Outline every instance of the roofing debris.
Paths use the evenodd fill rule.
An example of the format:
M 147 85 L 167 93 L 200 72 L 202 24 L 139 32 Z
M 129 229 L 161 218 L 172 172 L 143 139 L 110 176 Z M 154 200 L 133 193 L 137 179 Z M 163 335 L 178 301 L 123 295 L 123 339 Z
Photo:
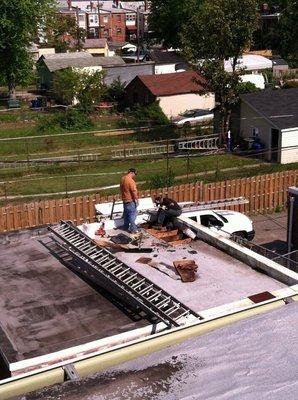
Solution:
M 197 263 L 193 260 L 177 260 L 179 261 L 174 261 L 173 263 L 177 271 L 181 277 L 182 282 L 193 282 L 196 280 L 196 276 L 195 272 L 197 271 L 198 267 L 196 264 Z

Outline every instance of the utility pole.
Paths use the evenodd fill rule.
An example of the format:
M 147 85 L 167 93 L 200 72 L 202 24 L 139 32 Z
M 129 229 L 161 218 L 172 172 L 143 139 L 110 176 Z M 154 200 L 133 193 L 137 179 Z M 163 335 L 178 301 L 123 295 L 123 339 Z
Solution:
M 80 48 L 80 34 L 79 19 L 79 8 L 80 7 L 76 6 L 76 13 L 77 29 L 77 50 L 81 49 Z
M 101 31 L 100 16 L 100 4 L 99 0 L 97 2 L 98 18 L 98 37 L 100 40 L 101 36 Z
M 140 18 L 139 5 L 137 8 L 137 63 L 141 62 L 140 61 Z

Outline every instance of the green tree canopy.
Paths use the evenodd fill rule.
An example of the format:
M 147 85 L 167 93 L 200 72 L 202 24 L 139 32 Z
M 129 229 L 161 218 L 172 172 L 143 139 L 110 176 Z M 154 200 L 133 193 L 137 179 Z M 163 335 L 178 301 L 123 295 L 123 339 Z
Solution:
M 56 52 L 60 53 L 69 50 L 75 51 L 77 50 L 81 50 L 86 37 L 86 31 L 78 26 L 77 22 L 75 17 L 71 15 L 64 15 L 52 10 L 52 12 L 49 12 L 46 17 L 44 23 L 44 28 L 46 39 L 46 44 L 55 48 Z
M 154 31 L 155 37 L 166 45 L 180 48 L 191 62 L 208 81 L 208 90 L 215 92 L 221 118 L 221 129 L 223 136 L 228 127 L 231 107 L 239 100 L 239 77 L 242 72 L 238 67 L 237 61 L 244 51 L 250 47 L 254 30 L 256 29 L 258 21 L 258 0 L 152 0 L 152 9 L 149 28 Z M 232 73 L 227 73 L 223 65 L 226 59 L 231 59 Z
M 154 38 L 168 47 L 178 48 L 181 44 L 181 39 L 180 35 L 183 26 L 190 16 L 190 9 L 189 4 L 192 3 L 192 7 L 194 7 L 196 2 L 198 5 L 200 1 L 196 0 L 151 0 L 150 5 L 150 11 L 149 20 L 150 30 L 152 30 Z
M 11 96 L 15 97 L 15 88 L 17 84 L 24 85 L 28 83 L 32 69 L 32 60 L 29 49 L 37 34 L 38 26 L 52 4 L 52 0 L 1 0 L 0 15 L 0 79 L 2 83 L 7 85 Z
M 287 0 L 287 4 L 285 8 L 281 14 L 281 19 L 278 28 L 278 32 L 280 39 L 278 42 L 277 49 L 283 57 L 287 58 L 291 62 L 293 62 L 297 67 L 298 63 L 298 0 Z
M 64 104 L 69 105 L 76 101 L 78 101 L 80 109 L 85 112 L 91 112 L 94 106 L 106 97 L 107 88 L 104 82 L 104 72 L 102 71 L 88 72 L 90 71 L 84 71 L 72 68 L 68 68 L 57 72 L 54 78 L 54 92 L 57 100 Z
M 215 93 L 221 118 L 220 129 L 223 137 L 228 129 L 231 107 L 239 101 L 239 88 L 240 76 L 243 71 L 239 69 L 237 63 L 239 58 L 245 50 L 249 48 L 252 40 L 253 33 L 257 25 L 257 4 L 256 0 L 206 0 L 201 3 L 199 8 L 193 8 L 192 15 L 188 23 L 184 25 L 181 40 L 184 51 L 188 57 L 199 70 L 202 75 L 205 76 L 209 84 L 208 89 Z M 224 65 L 225 60 L 231 60 L 232 72 L 230 73 L 226 72 Z

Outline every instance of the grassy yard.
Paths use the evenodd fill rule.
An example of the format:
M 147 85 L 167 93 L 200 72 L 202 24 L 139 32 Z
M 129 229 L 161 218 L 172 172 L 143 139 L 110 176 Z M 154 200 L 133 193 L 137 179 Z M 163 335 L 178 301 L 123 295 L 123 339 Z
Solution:
M 68 165 L 64 167 L 54 166 L 15 170 L 2 170 L 0 177 L 2 182 L 0 185 L 0 196 L 32 195 L 44 193 L 69 192 L 76 190 L 82 190 L 92 188 L 99 188 L 118 184 L 120 177 L 129 167 L 134 166 L 138 168 L 139 173 L 137 178 L 139 182 L 146 181 L 153 175 L 165 175 L 167 170 L 167 160 L 153 160 L 155 161 L 137 162 L 128 161 L 122 162 L 114 162 L 114 161 L 86 164 L 79 166 Z M 260 162 L 259 160 L 251 159 L 230 155 L 219 155 L 215 156 L 203 156 L 191 158 L 189 164 L 186 158 L 173 158 L 169 160 L 169 167 L 176 177 L 190 174 L 189 181 L 215 179 L 229 179 L 232 175 L 231 170 L 227 173 L 221 172 L 223 169 L 232 167 L 236 168 L 235 173 L 249 174 L 250 170 L 243 169 L 242 167 L 253 165 Z M 217 171 L 216 174 L 208 175 L 208 171 Z M 148 185 L 143 185 L 139 184 L 140 188 L 148 188 Z M 268 167 L 264 165 L 264 167 L 258 169 L 259 172 Z M 196 179 L 195 174 L 199 174 Z M 187 181 L 184 177 L 183 182 Z

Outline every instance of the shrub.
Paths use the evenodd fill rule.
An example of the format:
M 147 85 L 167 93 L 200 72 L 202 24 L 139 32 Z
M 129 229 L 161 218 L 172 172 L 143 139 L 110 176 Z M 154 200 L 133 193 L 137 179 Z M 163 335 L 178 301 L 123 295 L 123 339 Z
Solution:
M 125 84 L 123 84 L 119 78 L 115 80 L 114 80 L 110 86 L 108 87 L 106 97 L 107 101 L 117 102 L 117 107 L 119 111 L 124 110 L 125 106 Z
M 52 133 L 56 133 L 62 129 L 69 130 L 75 130 L 88 129 L 93 127 L 93 123 L 88 115 L 78 109 L 70 109 L 63 113 L 58 113 L 50 117 L 48 116 L 42 120 L 38 126 L 38 131 L 41 133 L 46 133 L 50 132 Z
M 75 109 L 70 109 L 60 116 L 59 120 L 57 121 L 61 128 L 68 130 L 72 130 L 87 129 L 92 127 L 93 123 L 90 118 L 86 114 L 79 110 Z
M 169 124 L 169 120 L 168 119 L 160 107 L 158 102 L 154 102 L 154 103 L 144 106 L 137 106 L 134 111 L 133 113 L 135 117 L 138 121 L 143 121 L 145 122 L 149 121 L 158 124 L 158 125 Z
M 298 80 L 289 80 L 288 82 L 287 80 L 283 86 L 284 89 L 294 88 L 298 88 Z
M 168 175 L 164 174 L 156 174 L 149 176 L 148 183 L 150 189 L 156 189 L 160 188 L 173 186 L 175 180 L 175 176 L 172 170 L 170 169 Z

